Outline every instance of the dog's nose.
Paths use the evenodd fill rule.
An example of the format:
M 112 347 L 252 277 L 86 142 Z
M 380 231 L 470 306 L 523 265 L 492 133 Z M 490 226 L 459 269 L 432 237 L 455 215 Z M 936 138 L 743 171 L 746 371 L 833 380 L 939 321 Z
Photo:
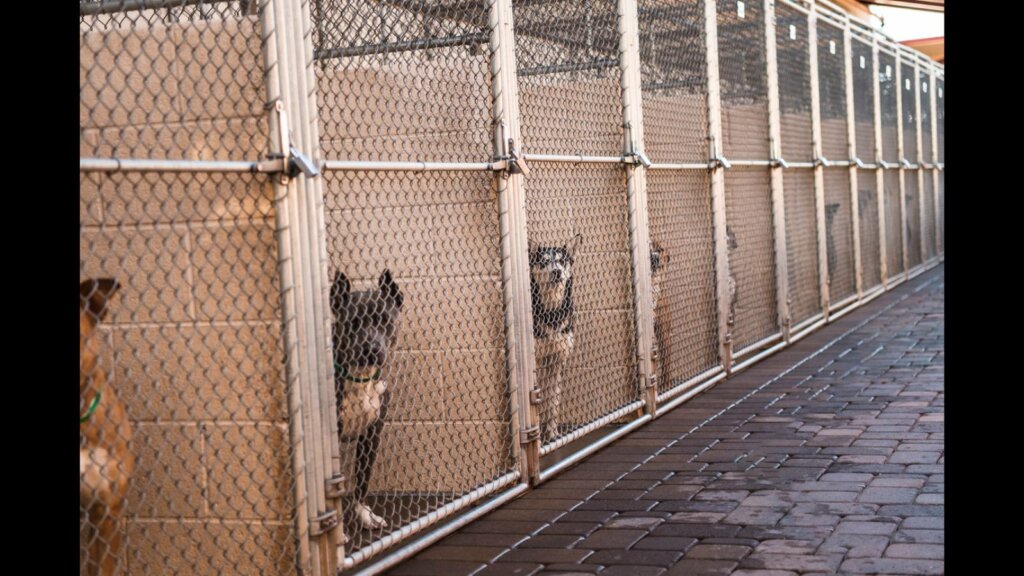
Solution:
M 562 280 L 563 271 L 560 269 L 555 269 L 551 271 L 551 282 L 558 282 Z

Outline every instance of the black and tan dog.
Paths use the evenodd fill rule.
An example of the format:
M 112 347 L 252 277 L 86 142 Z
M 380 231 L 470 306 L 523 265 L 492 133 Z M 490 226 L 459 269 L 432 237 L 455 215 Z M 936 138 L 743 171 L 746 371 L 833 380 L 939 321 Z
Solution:
M 651 240 L 650 247 L 650 257 L 652 308 L 654 319 L 654 353 L 652 359 L 654 373 L 662 380 L 668 377 L 670 371 L 669 367 L 671 344 L 669 340 L 671 335 L 671 315 L 667 307 L 658 307 L 662 300 L 662 286 L 666 268 L 670 261 L 670 255 L 657 240 Z
M 330 299 L 335 318 L 333 333 L 336 399 L 339 416 L 339 428 L 342 439 L 356 441 L 353 497 L 349 509 L 363 528 L 376 530 L 388 527 L 385 519 L 374 513 L 366 502 L 372 472 L 380 443 L 390 397 L 387 382 L 379 377 L 396 339 L 398 316 L 403 304 L 403 296 L 388 269 L 380 275 L 377 289 L 353 292 L 348 278 L 341 272 L 337 272 L 332 286 Z
M 88 279 L 80 283 L 80 510 L 90 529 L 86 573 L 92 576 L 108 576 L 115 573 L 119 564 L 124 536 L 121 524 L 128 485 L 134 466 L 134 458 L 129 449 L 131 428 L 125 408 L 118 398 L 101 364 L 102 335 L 97 329 L 98 324 L 106 317 L 109 300 L 120 287 L 114 279 Z
M 560 246 L 540 246 L 530 242 L 529 251 L 531 296 L 537 372 L 537 387 L 541 396 L 540 413 L 542 440 L 547 442 L 559 436 L 562 374 L 574 348 L 573 265 L 576 251 L 583 237 L 578 234 L 568 244 Z

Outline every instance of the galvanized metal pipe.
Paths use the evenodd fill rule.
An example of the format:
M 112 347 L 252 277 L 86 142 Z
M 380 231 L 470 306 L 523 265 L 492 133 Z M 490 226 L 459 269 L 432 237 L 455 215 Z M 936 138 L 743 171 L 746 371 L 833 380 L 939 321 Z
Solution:
M 547 154 L 531 154 L 523 154 L 523 158 L 528 161 L 535 162 L 579 163 L 626 163 L 628 159 L 623 156 L 598 156 L 576 155 L 569 155 L 563 154 L 559 155 Z
M 492 171 L 504 169 L 504 162 L 425 162 L 371 161 L 327 160 L 321 163 L 323 171 L 414 171 L 418 172 L 435 171 Z
M 659 414 L 662 412 L 661 407 L 663 402 L 673 398 L 686 391 L 692 387 L 717 375 L 724 372 L 724 368 L 720 365 L 703 372 L 675 386 L 664 392 L 659 394 L 658 398 Z
M 774 247 L 777 322 L 783 338 L 788 342 L 791 320 L 788 269 L 786 213 L 782 162 L 770 164 L 770 183 Z M 763 0 L 768 100 L 769 142 L 769 156 L 773 158 L 782 158 L 781 117 L 777 50 L 775 0 Z
M 817 313 L 806 319 L 799 322 L 800 323 L 795 324 L 793 328 L 794 332 L 801 330 L 807 326 L 814 324 L 819 321 L 823 319 L 827 319 L 823 313 Z
M 783 334 L 779 332 L 764 338 L 752 344 L 746 346 L 734 354 L 734 358 L 741 358 L 766 346 L 780 339 L 784 339 Z
M 345 558 L 342 569 L 348 569 L 378 555 L 384 550 L 441 521 L 477 501 L 519 480 L 519 472 L 510 472 L 475 489 L 461 497 L 376 540 L 369 545 L 353 552 L 350 556 Z M 375 574 L 400 562 L 428 545 L 428 542 L 421 545 L 414 545 L 392 552 L 360 573 Z M 493 502 L 489 503 L 488 507 L 473 511 L 474 517 L 460 519 L 463 525 L 522 493 L 528 485 L 520 484 L 517 488 Z M 446 526 L 444 531 L 430 535 L 438 539 L 458 528 Z
M 855 85 L 853 75 L 853 57 L 850 19 L 848 16 L 842 29 L 843 35 L 844 60 L 843 65 L 848 157 L 852 158 L 848 163 L 849 194 L 852 216 L 853 246 L 855 292 L 858 299 L 863 295 L 863 268 L 860 203 L 859 198 L 859 182 L 858 161 L 852 160 L 858 158 L 856 144 L 856 111 L 854 97 Z
M 171 173 L 273 173 L 280 172 L 283 167 L 282 163 L 247 161 L 220 161 L 208 160 L 164 159 L 103 158 L 80 157 L 80 172 L 148 172 Z
M 712 386 L 728 377 L 727 373 L 719 367 L 720 372 L 692 388 L 686 390 L 678 396 L 664 403 L 659 405 L 656 417 L 659 417 L 669 412 L 683 403 L 712 387 Z M 738 370 L 742 369 L 743 363 L 739 363 L 732 370 Z
M 396 53 L 439 48 L 475 45 L 487 43 L 490 37 L 490 33 L 482 32 L 437 38 L 422 38 L 408 41 L 362 45 L 328 49 L 315 51 L 314 59 L 321 60 Z
M 706 163 L 655 163 L 647 167 L 647 170 L 694 170 L 707 171 L 711 169 L 711 162 Z
M 529 488 L 529 484 L 522 483 L 486 503 L 474 508 L 457 519 L 425 535 L 421 538 L 386 555 L 372 565 L 355 573 L 353 576 L 371 576 L 382 572 L 408 559 L 448 535 L 476 520 L 525 493 Z
M 829 263 L 827 256 L 827 242 L 825 212 L 824 172 L 823 147 L 821 129 L 820 94 L 818 59 L 817 26 L 818 11 L 812 10 L 808 12 L 807 24 L 808 28 L 808 62 L 811 103 L 811 121 L 813 157 L 819 161 L 814 162 L 813 180 L 814 184 L 815 213 L 818 267 L 819 302 L 825 318 L 828 318 L 831 300 Z
M 596 430 L 622 417 L 643 407 L 644 401 L 636 401 L 630 403 L 584 425 L 570 433 L 542 446 L 540 452 L 542 456 L 550 453 Z
M 627 425 L 603 437 L 596 442 L 570 455 L 551 468 L 546 469 L 541 473 L 540 478 L 541 482 L 545 481 L 578 462 L 625 435 L 633 431 L 653 419 L 652 415 L 646 414 Z
M 876 199 L 879 227 L 879 242 L 880 276 L 883 289 L 888 289 L 888 254 L 886 224 L 884 173 L 885 162 L 883 160 L 884 154 L 882 128 L 879 65 L 879 49 L 877 37 L 872 37 L 871 45 L 872 51 L 872 67 L 871 71 L 873 108 L 873 139 L 876 153 L 875 176 Z

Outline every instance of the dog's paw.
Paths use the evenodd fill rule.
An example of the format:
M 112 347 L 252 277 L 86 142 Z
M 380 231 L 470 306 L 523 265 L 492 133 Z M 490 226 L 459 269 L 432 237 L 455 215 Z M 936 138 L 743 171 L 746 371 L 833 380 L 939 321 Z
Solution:
M 354 507 L 358 521 L 363 528 L 371 530 L 377 530 L 385 528 L 389 525 L 381 516 L 375 514 L 365 503 L 359 502 Z

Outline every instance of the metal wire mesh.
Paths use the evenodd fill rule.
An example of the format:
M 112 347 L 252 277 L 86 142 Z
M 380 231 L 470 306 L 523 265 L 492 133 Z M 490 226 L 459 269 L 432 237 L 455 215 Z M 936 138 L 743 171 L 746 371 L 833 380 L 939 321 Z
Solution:
M 907 211 L 906 226 L 906 237 L 909 267 L 913 268 L 922 263 L 921 242 L 922 227 L 921 216 L 921 197 L 917 170 L 906 170 L 905 175 L 905 207 Z
M 615 165 L 557 164 L 534 165 L 530 178 L 524 182 L 530 251 L 530 270 L 538 389 L 541 395 L 540 416 L 543 443 L 549 445 L 591 422 L 639 400 L 634 334 L 632 274 L 624 170 Z
M 923 182 L 924 186 L 922 190 L 921 200 L 924 204 L 923 208 L 924 212 L 924 217 L 922 224 L 921 232 L 924 236 L 925 246 L 924 260 L 931 260 L 936 254 L 935 223 L 936 216 L 935 212 L 933 175 L 930 170 L 923 173 Z
M 853 38 L 851 42 L 851 56 L 853 60 L 853 96 L 855 119 L 855 137 L 856 155 L 865 162 L 874 162 L 876 158 L 874 131 L 874 102 L 875 76 L 872 71 L 872 47 Z
M 80 568 L 83 573 L 106 573 L 115 566 L 123 574 L 296 573 L 294 445 L 289 437 L 272 190 L 265 176 L 237 174 L 173 174 L 113 172 L 80 174 L 80 263 L 83 352 L 80 367 L 81 435 Z M 184 159 L 256 159 L 266 154 L 262 49 L 255 3 L 126 2 L 80 2 L 80 155 Z M 119 486 L 109 495 L 102 490 L 106 481 Z
M 619 54 L 616 4 L 614 0 L 591 0 L 584 2 L 556 0 L 537 2 L 517 2 L 513 4 L 523 145 L 529 153 L 621 156 L 623 143 L 621 113 Z
M 899 189 L 899 172 L 895 170 L 884 170 L 884 195 L 885 212 L 887 268 L 888 277 L 892 278 L 903 272 L 903 237 L 902 208 Z
M 113 277 L 121 287 L 99 332 L 104 341 L 105 381 L 94 384 L 103 394 L 99 410 L 124 410 L 126 425 L 115 440 L 104 419 L 82 425 L 82 450 L 95 450 L 132 437 L 126 448 L 135 465 L 124 500 L 124 515 L 118 521 L 127 538 L 122 565 L 128 573 L 291 573 L 295 571 L 292 447 L 288 437 L 274 231 L 272 194 L 265 177 L 244 175 L 179 175 L 144 173 L 115 173 L 82 175 L 80 278 Z M 86 528 L 102 528 L 102 503 L 93 496 L 81 501 Z M 104 535 L 82 535 L 82 553 L 92 563 L 99 550 L 88 547 Z M 92 394 L 83 390 L 81 411 L 85 413 Z M 82 462 L 102 466 L 98 451 Z
M 80 1 L 80 156 L 222 160 L 248 160 L 253 150 L 263 151 L 267 133 L 259 25 L 254 2 L 192 2 L 185 0 L 131 2 L 101 1 Z
M 768 169 L 733 168 L 725 173 L 725 184 L 728 228 L 735 240 L 735 247 L 730 247 L 729 264 L 736 286 L 735 325 L 733 330 L 734 340 L 734 349 L 739 350 L 779 332 L 775 275 L 776 271 L 771 198 Z
M 944 252 L 945 240 L 945 213 L 944 180 L 945 170 L 939 172 L 939 187 L 938 191 L 939 197 L 939 208 L 938 223 L 940 235 L 940 247 Z
M 889 54 L 880 50 L 878 54 L 879 67 L 877 88 L 879 92 L 881 112 L 882 136 L 882 158 L 887 162 L 895 163 L 899 162 L 897 121 L 899 121 L 897 106 L 895 58 Z
M 849 155 L 847 116 L 845 53 L 842 29 L 836 27 L 823 20 L 818 20 L 817 33 L 817 49 L 821 124 L 822 154 L 829 159 L 847 159 Z
M 814 176 L 812 170 L 789 170 L 784 172 L 784 189 L 787 251 L 790 309 L 793 325 L 797 324 L 821 312 L 816 218 L 814 184 Z
M 652 246 L 652 287 L 654 295 L 655 343 L 657 350 L 658 388 L 660 393 L 667 392 L 693 377 L 718 365 L 718 324 L 714 258 L 714 242 L 709 174 L 705 172 L 681 171 L 654 171 L 648 174 L 647 185 Z
M 504 338 L 498 223 L 491 174 L 471 172 L 404 173 L 382 172 L 325 173 L 325 214 L 331 275 L 337 397 L 340 414 L 342 471 L 352 481 L 342 509 L 350 552 L 364 548 L 385 533 L 396 530 L 510 471 L 513 459 Z M 366 507 L 383 521 L 366 521 Z M 381 406 L 368 412 L 364 401 Z
M 813 148 L 808 27 L 807 15 L 788 4 L 778 3 L 776 7 L 776 32 L 781 136 L 783 157 L 789 161 L 809 161 L 813 159 Z
M 831 302 L 837 302 L 856 293 L 856 284 L 854 267 L 853 214 L 850 199 L 850 177 L 848 168 L 825 168 L 824 173 L 826 242 L 828 275 Z
M 640 0 L 639 4 L 641 73 L 642 79 L 645 152 L 653 162 L 705 162 L 708 157 L 705 35 L 703 28 L 703 2 L 699 0 Z
M 902 112 L 904 157 L 914 164 L 917 160 L 918 144 L 917 114 L 916 105 L 918 101 L 916 86 L 916 75 L 914 66 L 905 62 L 900 65 L 901 68 Z
M 918 73 L 918 90 L 921 114 L 922 148 L 922 157 L 924 162 L 931 163 L 933 159 L 932 132 L 932 121 L 933 113 L 931 109 L 931 98 L 932 98 L 929 75 L 925 69 Z
M 936 78 L 936 118 L 937 154 L 939 162 L 945 162 L 944 127 L 944 79 L 940 78 Z
M 880 229 L 875 172 L 871 170 L 858 170 L 858 184 L 861 254 L 862 278 L 862 289 L 866 291 L 873 288 L 881 283 Z
M 723 147 L 725 155 L 732 159 L 765 159 L 769 155 L 767 74 L 766 70 L 764 13 L 759 2 L 743 2 L 742 10 L 739 2 L 723 1 L 717 3 L 717 24 L 722 114 Z
M 425 2 L 402 0 L 315 0 L 312 5 L 314 56 L 316 60 L 321 146 L 326 158 L 370 160 L 476 162 L 492 157 L 488 13 L 491 0 Z

